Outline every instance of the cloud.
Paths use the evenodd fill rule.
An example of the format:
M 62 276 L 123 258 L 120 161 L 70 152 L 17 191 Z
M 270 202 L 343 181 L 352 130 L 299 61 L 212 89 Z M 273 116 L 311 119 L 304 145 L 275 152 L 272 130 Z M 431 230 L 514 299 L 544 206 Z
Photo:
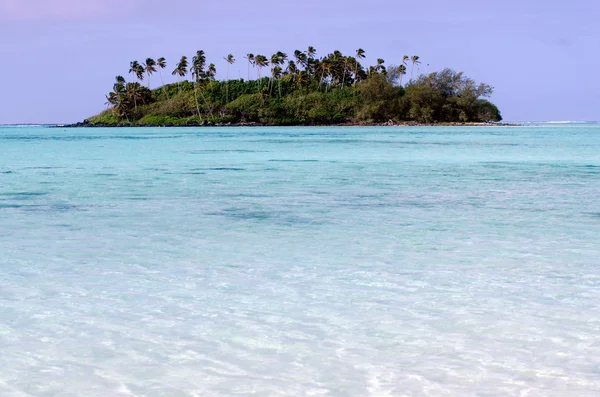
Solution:
M 76 20 L 85 19 L 108 15 L 112 13 L 120 14 L 131 11 L 140 0 L 0 0 L 0 19 L 17 20 Z

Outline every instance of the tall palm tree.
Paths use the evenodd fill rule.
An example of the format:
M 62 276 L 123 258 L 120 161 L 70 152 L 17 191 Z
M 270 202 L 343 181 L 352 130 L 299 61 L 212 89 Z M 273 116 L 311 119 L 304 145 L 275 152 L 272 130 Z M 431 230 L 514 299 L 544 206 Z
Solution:
M 166 95 L 168 100 L 168 93 L 165 88 L 164 81 L 162 75 L 162 69 L 166 68 L 167 65 L 166 60 L 164 57 L 159 57 L 156 62 L 156 66 L 158 67 L 159 74 L 161 79 L 161 83 L 163 88 L 163 91 Z
M 148 87 L 150 90 L 150 77 L 152 73 L 156 72 L 156 62 L 151 58 L 147 58 L 145 63 L 144 65 L 144 69 L 147 75 L 148 79 Z
M 286 53 L 279 51 L 277 53 L 279 61 L 279 64 L 282 65 L 288 60 L 288 56 Z
M 307 62 L 307 56 L 303 52 L 299 50 L 295 50 L 294 53 L 294 57 L 296 61 L 296 63 L 304 68 L 306 68 Z
M 234 62 L 235 64 L 235 59 L 233 55 L 232 54 L 228 54 L 227 57 L 224 57 L 228 65 L 227 66 L 226 85 L 226 103 L 228 103 L 228 90 L 229 76 L 228 78 L 229 72 L 229 68 Z
M 312 67 L 314 63 L 314 56 L 315 58 L 317 52 L 315 48 L 313 46 L 309 46 L 307 49 L 306 54 L 307 57 L 306 62 L 306 69 L 309 73 L 309 76 L 312 71 Z
M 271 72 L 271 76 L 269 81 L 269 85 L 268 89 L 272 92 L 273 81 L 274 79 L 274 75 L 273 71 L 275 67 L 278 67 L 279 63 L 279 52 L 271 55 L 270 62 L 272 67 Z
M 278 51 L 277 54 L 278 54 L 279 64 L 283 66 L 288 60 L 288 56 L 287 53 Z M 281 82 L 279 78 L 278 79 L 278 85 L 279 95 L 281 98 Z
M 197 82 L 204 77 L 204 70 L 206 62 L 206 58 L 205 54 L 203 50 L 198 50 L 195 55 L 192 59 L 192 65 L 190 69 L 192 76 L 195 80 Z
M 272 77 L 278 80 L 278 88 L 279 96 L 281 99 L 281 87 L 280 80 L 282 75 L 283 69 L 279 66 L 275 66 L 272 70 Z
M 143 66 L 139 64 L 136 65 L 135 73 L 136 77 L 139 81 L 143 81 L 144 77 L 144 74 L 145 70 Z
M 198 115 L 199 119 L 201 116 L 197 96 L 197 92 L 198 84 L 201 78 L 203 78 L 205 74 L 204 69 L 206 61 L 205 54 L 203 50 L 198 50 L 196 54 L 192 59 L 192 65 L 190 69 L 192 76 L 194 79 L 194 97 Z
M 266 57 L 266 56 L 258 54 L 259 55 L 256 55 L 254 59 L 254 63 L 257 67 L 258 69 L 257 74 L 259 82 L 258 88 L 260 93 L 261 80 L 260 82 L 261 76 L 261 70 L 263 67 L 267 67 L 269 65 L 269 61 Z
M 321 78 L 319 82 L 319 86 L 321 85 L 325 76 L 325 73 L 329 70 L 330 66 L 330 63 L 328 59 L 327 58 L 323 58 L 321 61 L 320 66 L 321 74 Z
M 400 75 L 400 85 L 402 85 L 403 74 L 404 76 L 407 72 L 407 69 L 405 65 L 403 64 L 402 64 L 398 66 L 397 70 Z
M 254 68 L 255 61 L 255 57 L 254 54 L 250 53 L 248 53 L 245 58 L 248 60 L 248 80 L 250 80 L 250 68 L 251 64 Z
M 343 73 L 342 80 L 340 86 L 342 86 L 342 88 L 345 84 L 345 80 L 346 72 L 349 71 L 348 68 L 349 64 L 348 63 L 348 57 L 344 56 L 343 59 Z
M 413 55 L 411 58 L 412 63 L 411 72 L 411 82 L 413 79 L 413 73 L 415 64 L 420 64 L 421 62 L 419 60 L 419 56 Z
M 331 85 L 334 79 L 334 71 L 335 67 L 336 57 L 334 57 L 332 61 L 327 61 L 326 69 L 327 75 L 329 75 L 326 86 L 326 93 L 331 86 Z
M 355 70 L 354 82 L 353 84 L 355 85 L 358 79 L 358 66 L 359 62 L 358 61 L 365 58 L 365 51 L 361 48 L 360 48 L 356 50 Z
M 138 62 L 139 61 L 132 61 L 131 63 L 130 61 L 130 66 L 129 73 L 133 74 L 132 75 L 132 81 L 133 83 L 136 77 L 137 73 L 137 72 L 140 66 Z
M 181 88 L 180 84 L 182 79 L 187 73 L 188 61 L 186 56 L 182 56 L 175 69 L 173 70 L 172 75 L 176 75 L 179 76 L 178 83 L 178 88 L 180 94 L 181 92 Z

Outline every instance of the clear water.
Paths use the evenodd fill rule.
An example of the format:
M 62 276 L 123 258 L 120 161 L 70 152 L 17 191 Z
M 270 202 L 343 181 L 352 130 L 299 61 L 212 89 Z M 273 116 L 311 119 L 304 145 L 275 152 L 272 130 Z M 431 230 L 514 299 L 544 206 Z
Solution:
M 600 396 L 600 125 L 590 125 L 532 125 L 521 128 L 315 128 L 101 129 L 0 128 L 0 396 Z

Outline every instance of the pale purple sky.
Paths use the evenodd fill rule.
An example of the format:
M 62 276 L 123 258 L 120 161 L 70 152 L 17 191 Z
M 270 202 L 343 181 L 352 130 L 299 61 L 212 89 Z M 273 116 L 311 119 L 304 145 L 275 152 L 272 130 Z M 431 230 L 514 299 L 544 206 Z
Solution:
M 448 67 L 464 72 L 468 76 L 496 87 L 492 100 L 500 107 L 505 120 L 600 120 L 600 51 L 597 43 L 600 36 L 600 2 L 593 0 L 510 0 L 498 1 L 467 0 L 459 1 L 437 0 L 408 1 L 388 0 L 356 1 L 324 0 L 278 1 L 126 0 L 0 0 L 0 72 L 3 94 L 0 98 L 0 123 L 62 123 L 79 121 L 102 110 L 116 74 L 127 76 L 130 61 L 165 56 L 169 64 L 164 77 L 167 82 L 174 81 L 170 72 L 181 55 L 192 56 L 198 48 L 206 51 L 209 63 L 214 61 L 223 79 L 226 64 L 222 57 L 232 52 L 238 61 L 229 71 L 232 78 L 247 75 L 244 55 L 249 52 L 268 55 L 279 50 L 289 53 L 313 45 L 320 56 L 337 49 L 349 55 L 362 46 L 367 52 L 369 64 L 380 56 L 389 64 L 398 64 L 404 54 L 421 56 L 421 71 L 433 71 Z M 155 74 L 153 83 L 161 79 Z

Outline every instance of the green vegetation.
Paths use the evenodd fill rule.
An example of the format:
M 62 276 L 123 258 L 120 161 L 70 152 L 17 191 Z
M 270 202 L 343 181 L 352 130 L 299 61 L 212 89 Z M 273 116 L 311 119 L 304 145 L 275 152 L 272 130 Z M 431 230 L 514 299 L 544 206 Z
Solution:
M 410 121 L 424 123 L 453 122 L 494 122 L 502 119 L 497 107 L 485 99 L 492 94 L 493 88 L 486 84 L 479 84 L 458 72 L 448 69 L 424 75 L 418 73 L 419 56 L 403 56 L 401 65 L 385 66 L 384 59 L 377 59 L 376 65 L 365 67 L 360 63 L 365 57 L 365 51 L 359 48 L 353 56 L 346 56 L 337 51 L 317 59 L 315 47 L 310 47 L 305 51 L 295 50 L 292 59 L 280 50 L 271 56 L 248 54 L 244 57 L 248 62 L 248 80 L 239 79 L 229 80 L 229 67 L 237 61 L 232 54 L 226 56 L 227 67 L 226 80 L 216 81 L 216 65 L 207 63 L 204 51 L 198 50 L 189 64 L 187 56 L 182 57 L 172 72 L 178 81 L 150 91 L 150 77 L 158 71 L 162 80 L 162 70 L 168 66 L 166 60 L 148 58 L 142 65 L 135 61 L 130 63 L 131 82 L 126 82 L 123 76 L 117 76 L 111 92 L 106 96 L 109 109 L 87 120 L 86 124 L 99 125 L 199 125 L 251 123 L 271 125 L 319 125 L 349 123 L 380 123 Z M 405 84 L 401 83 L 410 65 L 410 80 Z M 270 76 L 262 77 L 265 68 L 270 66 Z M 256 79 L 250 80 L 251 68 L 256 71 Z M 148 88 L 141 84 L 145 77 L 148 82 Z M 184 79 L 190 74 L 192 81 Z

